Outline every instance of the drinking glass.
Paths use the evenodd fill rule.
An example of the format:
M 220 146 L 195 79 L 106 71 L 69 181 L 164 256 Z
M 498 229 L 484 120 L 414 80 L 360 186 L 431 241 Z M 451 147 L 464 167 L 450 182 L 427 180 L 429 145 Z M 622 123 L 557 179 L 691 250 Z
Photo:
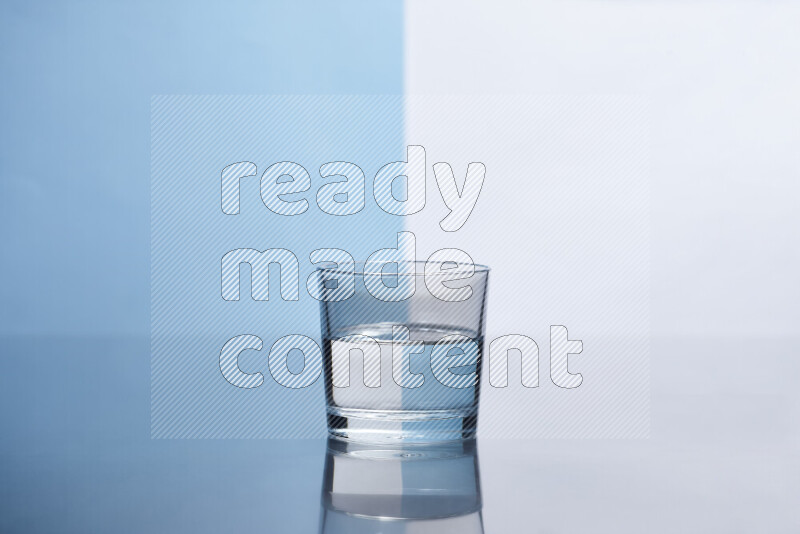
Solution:
M 333 436 L 353 440 L 377 442 L 429 442 L 473 438 L 476 432 L 482 362 L 488 267 L 470 263 L 401 261 L 368 263 L 323 264 L 316 270 L 320 303 L 328 429 Z

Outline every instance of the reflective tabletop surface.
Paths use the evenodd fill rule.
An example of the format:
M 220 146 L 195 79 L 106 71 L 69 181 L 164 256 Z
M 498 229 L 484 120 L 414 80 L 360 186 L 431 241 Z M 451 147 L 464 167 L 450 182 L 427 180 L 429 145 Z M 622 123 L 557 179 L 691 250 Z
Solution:
M 640 440 L 481 440 L 406 451 L 314 440 L 151 440 L 149 436 L 149 351 L 147 339 L 30 339 L 4 339 L 1 345 L 4 371 L 0 376 L 0 411 L 4 430 L 0 435 L 0 532 L 349 532 L 625 533 L 656 532 L 747 532 L 794 533 L 800 531 L 800 413 L 798 342 L 793 340 L 653 340 L 651 362 L 651 438 Z

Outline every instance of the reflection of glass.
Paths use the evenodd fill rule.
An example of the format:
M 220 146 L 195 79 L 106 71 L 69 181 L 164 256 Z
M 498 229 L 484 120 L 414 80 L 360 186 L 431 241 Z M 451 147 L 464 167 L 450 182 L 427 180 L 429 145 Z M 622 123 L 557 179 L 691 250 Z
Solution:
M 435 534 L 452 532 L 462 534 L 483 533 L 482 508 L 477 452 L 474 440 L 433 445 L 373 446 L 329 439 L 324 473 L 320 532 L 324 534 Z
M 323 266 L 318 269 L 327 403 L 328 428 L 331 434 L 343 438 L 374 442 L 426 442 L 474 438 L 477 422 L 488 267 L 469 264 L 400 261 L 386 264 L 355 263 L 347 270 L 339 266 Z

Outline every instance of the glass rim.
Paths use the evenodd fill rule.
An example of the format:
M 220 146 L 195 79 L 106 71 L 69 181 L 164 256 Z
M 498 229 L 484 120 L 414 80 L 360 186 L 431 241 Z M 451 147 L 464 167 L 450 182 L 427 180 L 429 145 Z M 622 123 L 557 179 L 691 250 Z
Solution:
M 322 262 L 316 266 L 316 271 L 329 273 L 362 275 L 383 275 L 383 266 L 396 264 L 401 265 L 414 265 L 414 271 L 398 269 L 398 273 L 385 273 L 389 276 L 426 276 L 425 265 L 455 265 L 453 267 L 442 270 L 441 268 L 431 275 L 443 275 L 471 273 L 475 274 L 488 273 L 492 268 L 482 264 L 451 261 L 400 260 L 398 261 L 374 261 L 382 267 L 376 270 L 365 271 L 367 261 L 343 262 Z M 353 265 L 352 269 L 346 267 Z

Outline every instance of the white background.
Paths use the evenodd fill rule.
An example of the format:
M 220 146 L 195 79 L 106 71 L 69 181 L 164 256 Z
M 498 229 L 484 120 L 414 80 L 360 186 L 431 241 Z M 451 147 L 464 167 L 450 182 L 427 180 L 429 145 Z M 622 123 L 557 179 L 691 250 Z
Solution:
M 470 2 L 409 0 L 406 4 L 406 94 L 643 94 L 650 100 L 651 252 L 651 332 L 656 337 L 790 337 L 798 334 L 800 285 L 796 279 L 800 269 L 798 201 L 800 172 L 800 59 L 800 4 L 767 2 Z M 514 242 L 536 239 L 536 213 L 518 211 Z M 499 236 L 492 234 L 471 243 L 468 251 L 477 262 L 493 262 L 488 244 Z M 537 179 L 516 181 L 520 196 L 536 196 Z M 478 201 L 487 212 L 503 210 L 486 194 Z M 423 240 L 431 225 L 411 222 L 410 228 Z M 498 178 L 487 168 L 487 181 Z
M 481 466 L 487 532 L 798 532 L 800 397 L 797 389 L 800 273 L 798 197 L 800 192 L 800 4 L 791 2 L 637 2 L 633 1 L 471 2 L 407 0 L 406 5 L 406 81 L 408 94 L 642 94 L 650 99 L 650 197 L 651 439 L 639 441 L 483 441 Z M 492 262 L 481 239 L 469 246 L 476 261 Z M 536 225 L 519 224 L 514 240 L 536 239 Z M 517 187 L 535 194 L 536 182 L 519 181 Z M 520 220 L 534 223 L 534 214 L 519 213 Z M 490 323 L 498 306 L 489 305 Z M 422 236 L 428 224 L 415 228 Z

